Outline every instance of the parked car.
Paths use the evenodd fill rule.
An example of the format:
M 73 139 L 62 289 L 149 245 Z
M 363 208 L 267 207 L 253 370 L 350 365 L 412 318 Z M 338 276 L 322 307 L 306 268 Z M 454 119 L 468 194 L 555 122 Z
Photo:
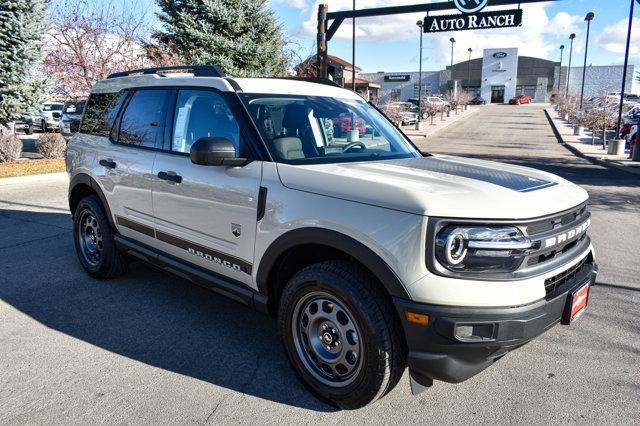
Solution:
M 80 100 L 76 101 L 67 101 L 64 105 L 63 111 L 59 123 L 59 129 L 62 135 L 67 138 L 78 131 L 79 126 L 86 101 L 87 100 Z
M 620 136 L 624 138 L 625 136 L 629 134 L 633 125 L 629 122 L 625 122 L 621 125 L 620 130 Z
M 400 118 L 400 125 L 405 125 L 416 124 L 418 117 L 418 107 L 410 102 L 394 102 L 389 105 L 390 108 L 398 108 L 398 115 Z
M 532 97 L 528 95 L 524 94 L 521 94 L 514 97 L 509 100 L 509 104 L 516 105 L 524 104 L 525 103 L 530 104 L 532 101 Z
M 351 116 L 345 114 L 338 117 L 333 120 L 334 126 L 334 131 L 335 135 L 339 137 L 344 135 L 347 131 L 353 130 L 351 122 L 352 119 Z M 357 130 L 361 133 L 365 133 L 366 131 L 365 121 L 362 119 L 356 116 L 355 121 L 355 130 Z
M 471 105 L 484 105 L 486 104 L 486 100 L 479 95 L 470 100 L 469 103 Z
M 570 325 L 584 314 L 597 271 L 589 231 L 588 192 L 561 177 L 525 167 L 451 156 L 422 154 L 392 123 L 358 95 L 327 81 L 322 84 L 293 79 L 227 78 L 214 66 L 194 66 L 196 73 L 171 77 L 170 68 L 144 70 L 142 74 L 117 73 L 95 84 L 88 99 L 80 129 L 70 140 L 66 158 L 69 175 L 69 205 L 73 221 L 72 239 L 79 262 L 89 276 L 104 280 L 125 273 L 129 259 L 138 259 L 209 288 L 275 318 L 284 349 L 296 373 L 310 390 L 344 409 L 360 408 L 390 392 L 408 367 L 412 392 L 419 392 L 437 380 L 459 383 L 483 371 L 557 324 Z M 357 117 L 374 128 L 371 136 L 358 141 L 333 143 L 322 130 L 322 119 Z M 580 341 L 566 332 L 562 342 L 549 339 L 546 353 L 560 357 L 567 341 Z M 261 327 L 260 319 L 242 312 L 245 327 Z M 211 369 L 224 369 L 225 359 L 210 359 Z M 235 339 L 250 352 L 252 342 Z M 532 363 L 540 377 L 549 371 Z
M 28 131 L 29 134 L 33 133 L 34 129 L 37 128 L 45 133 L 48 130 L 57 130 L 59 125 L 59 121 L 62 115 L 62 111 L 64 107 L 64 103 L 58 102 L 45 102 L 31 119 L 31 127 Z

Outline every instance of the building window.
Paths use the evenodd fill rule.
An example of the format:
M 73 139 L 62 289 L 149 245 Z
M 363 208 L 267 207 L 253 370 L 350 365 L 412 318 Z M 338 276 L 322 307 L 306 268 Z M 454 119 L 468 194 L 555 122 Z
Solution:
M 401 97 L 401 90 L 399 89 L 391 89 L 390 92 L 390 99 L 393 101 L 399 101 Z
M 421 96 L 429 96 L 432 94 L 431 85 L 430 83 L 423 83 L 421 89 L 422 91 Z M 414 84 L 413 97 L 416 98 L 418 97 L 418 93 L 420 89 L 420 87 L 418 83 Z
M 535 99 L 535 96 L 536 86 L 532 85 L 518 85 L 520 86 L 516 86 L 516 95 L 523 94 L 530 96 Z

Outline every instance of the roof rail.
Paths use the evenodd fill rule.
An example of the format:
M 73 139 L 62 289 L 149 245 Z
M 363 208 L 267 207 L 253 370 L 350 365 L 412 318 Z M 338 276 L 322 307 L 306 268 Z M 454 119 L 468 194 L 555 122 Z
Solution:
M 165 71 L 184 70 L 188 70 L 192 71 L 195 77 L 225 77 L 224 72 L 216 65 L 188 65 L 184 66 L 171 66 L 148 68 L 131 70 L 113 73 L 108 75 L 107 79 L 129 76 L 133 74 L 157 74 Z

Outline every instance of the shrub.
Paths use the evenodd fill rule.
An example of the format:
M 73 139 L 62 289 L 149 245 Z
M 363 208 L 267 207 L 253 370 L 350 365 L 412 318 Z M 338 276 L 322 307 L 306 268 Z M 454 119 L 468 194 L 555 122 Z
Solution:
M 62 135 L 55 133 L 42 133 L 38 138 L 37 147 L 37 151 L 45 158 L 57 158 L 64 157 L 66 153 L 66 142 Z
M 22 150 L 22 143 L 19 138 L 14 135 L 0 135 L 0 163 L 17 161 L 20 158 Z

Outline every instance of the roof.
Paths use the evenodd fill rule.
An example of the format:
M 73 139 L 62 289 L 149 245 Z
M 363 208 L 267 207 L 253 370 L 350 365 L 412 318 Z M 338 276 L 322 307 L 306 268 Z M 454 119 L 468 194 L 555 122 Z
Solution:
M 356 84 L 365 85 L 373 87 L 381 87 L 379 83 L 374 81 L 369 80 L 357 77 L 356 76 L 355 81 Z M 346 86 L 352 83 L 352 79 L 349 79 L 345 81 L 345 86 Z
M 339 57 L 332 55 L 327 55 L 329 59 L 334 61 L 340 64 L 341 65 L 346 69 L 352 70 L 353 69 L 353 65 L 347 61 Z M 358 72 L 362 70 L 361 68 L 356 66 L 354 71 Z
M 173 73 L 165 75 L 155 74 L 145 74 L 110 78 L 97 82 L 92 89 L 91 93 L 106 93 L 117 92 L 123 89 L 141 87 L 169 87 L 174 86 L 178 87 L 185 86 L 211 87 L 226 92 L 233 92 L 234 88 L 228 79 L 217 77 L 196 77 L 192 74 L 186 73 Z M 317 96 L 325 96 L 346 99 L 356 99 L 361 100 L 360 96 L 344 88 L 323 84 L 305 81 L 277 78 L 232 78 L 242 91 L 248 93 L 290 95 Z

